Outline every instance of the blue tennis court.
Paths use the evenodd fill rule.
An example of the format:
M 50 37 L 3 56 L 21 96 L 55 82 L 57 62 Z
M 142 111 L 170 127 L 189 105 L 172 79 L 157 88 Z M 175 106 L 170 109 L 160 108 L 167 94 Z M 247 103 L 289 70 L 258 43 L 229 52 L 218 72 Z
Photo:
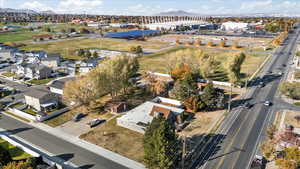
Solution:
M 136 30 L 132 31 L 124 32 L 108 33 L 103 36 L 111 38 L 135 38 L 145 36 L 149 36 L 153 35 L 157 33 L 160 33 L 160 31 L 154 30 Z

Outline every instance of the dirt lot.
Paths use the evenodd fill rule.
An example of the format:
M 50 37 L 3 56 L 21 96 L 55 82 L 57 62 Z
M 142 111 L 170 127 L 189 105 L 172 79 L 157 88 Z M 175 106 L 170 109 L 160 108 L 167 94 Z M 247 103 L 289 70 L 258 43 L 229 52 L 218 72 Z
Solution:
M 144 153 L 143 148 L 143 135 L 139 133 L 120 127 L 116 125 L 116 119 L 114 119 L 104 124 L 97 127 L 93 130 L 87 133 L 80 136 L 80 138 L 81 138 L 87 141 L 105 148 L 139 162 L 142 162 Z
M 159 36 L 150 38 L 149 41 L 158 41 L 165 42 L 173 44 L 178 40 L 182 42 L 200 40 L 204 43 L 209 41 L 213 41 L 214 43 L 218 43 L 220 42 L 220 38 L 224 38 L 223 37 L 219 36 L 215 36 L 197 35 L 162 35 L 164 36 Z M 234 37 L 224 36 L 227 40 L 229 43 L 233 41 L 237 41 L 243 46 L 249 47 L 247 46 L 250 45 L 252 49 L 253 48 L 260 48 L 264 46 L 268 46 L 268 44 L 273 40 L 270 38 L 260 38 L 240 37 Z
M 295 128 L 300 128 L 300 121 L 298 122 L 295 118 L 296 116 L 300 116 L 300 112 L 291 111 L 287 111 L 285 116 L 284 123 L 285 124 L 293 125 Z

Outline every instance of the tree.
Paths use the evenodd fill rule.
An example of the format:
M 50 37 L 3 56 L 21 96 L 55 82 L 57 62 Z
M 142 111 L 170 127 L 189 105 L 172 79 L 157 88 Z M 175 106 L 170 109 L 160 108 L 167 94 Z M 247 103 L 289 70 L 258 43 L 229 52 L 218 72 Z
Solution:
M 92 55 L 90 51 L 88 49 L 85 53 L 85 57 L 87 58 L 91 58 Z
M 240 53 L 240 54 L 233 55 L 228 59 L 227 64 L 228 73 L 230 81 L 230 82 L 235 84 L 240 81 L 241 75 L 241 67 L 244 62 L 246 55 L 244 53 Z
M 74 28 L 69 28 L 68 31 L 68 33 L 72 33 L 76 32 L 76 29 Z
M 65 29 L 61 29 L 61 33 L 66 33 L 66 30 Z
M 285 148 L 283 151 L 283 157 L 281 158 L 276 159 L 276 166 L 277 164 L 280 168 L 287 169 L 298 169 L 300 166 L 300 151 L 298 147 L 296 145 L 295 147 Z
M 81 34 L 89 34 L 91 32 L 89 30 L 85 28 L 81 28 L 80 31 Z
M 2 165 L 6 165 L 8 163 L 12 161 L 12 159 L 8 151 L 2 147 L 0 145 L 0 167 Z
M 270 140 L 272 140 L 274 137 L 277 130 L 275 125 L 270 125 L 269 127 L 268 125 L 267 131 L 267 135 Z
M 28 166 L 28 163 L 22 161 L 18 162 L 14 161 L 7 164 L 7 165 L 2 168 L 5 169 L 33 169 L 33 166 L 32 168 L 29 164 Z
M 192 96 L 184 100 L 184 104 L 188 111 L 190 111 L 194 113 L 198 112 L 200 110 L 205 108 L 206 106 L 204 102 L 202 101 L 200 96 Z
M 175 67 L 171 72 L 171 75 L 172 77 L 175 81 L 181 79 L 185 78 L 186 75 L 190 73 L 191 73 L 191 69 L 188 65 L 183 63 L 184 64 L 180 64 Z
M 221 40 L 220 43 L 220 47 L 224 48 L 225 46 L 226 48 L 226 41 L 225 40 Z
M 77 52 L 77 55 L 80 56 L 84 56 L 85 55 L 85 51 L 83 49 L 79 49 Z
M 264 155 L 264 157 L 266 157 L 268 159 L 272 159 L 274 156 L 276 151 L 275 148 L 275 144 L 270 140 L 268 141 L 264 141 L 261 145 L 260 147 Z
M 195 42 L 195 46 L 200 47 L 202 43 L 201 40 L 196 40 Z
M 167 120 L 164 119 L 163 116 L 158 115 L 158 116 L 154 118 L 149 127 L 147 127 L 144 138 L 144 147 L 145 155 L 144 157 L 147 168 L 154 169 L 158 168 L 163 169 L 170 169 L 174 167 L 175 163 L 175 162 L 178 158 L 178 143 L 176 134 L 174 129 Z
M 84 76 L 86 77 L 77 78 L 76 80 L 67 82 L 65 85 L 64 90 L 63 88 L 64 92 L 63 99 L 66 101 L 70 102 L 74 102 L 77 106 L 83 105 L 87 105 L 89 104 L 91 100 L 93 100 L 102 93 L 97 92 L 96 87 L 95 80 L 94 82 L 94 77 L 88 76 Z
M 176 81 L 174 86 L 170 93 L 171 96 L 177 98 L 175 99 L 184 100 L 192 96 L 197 95 L 197 85 L 194 80 L 191 74 L 180 80 L 178 80 Z
M 234 41 L 232 45 L 233 50 L 234 49 L 236 49 L 240 48 L 238 41 Z
M 94 59 L 95 58 L 98 58 L 98 54 L 95 50 L 92 55 Z
M 208 47 L 213 47 L 214 45 L 215 44 L 211 41 L 210 40 L 207 44 Z
M 201 96 L 201 100 L 205 103 L 206 107 L 207 110 L 211 110 L 221 108 L 223 108 L 225 104 L 225 96 L 224 91 L 213 87 L 213 83 L 209 82 L 205 87 Z

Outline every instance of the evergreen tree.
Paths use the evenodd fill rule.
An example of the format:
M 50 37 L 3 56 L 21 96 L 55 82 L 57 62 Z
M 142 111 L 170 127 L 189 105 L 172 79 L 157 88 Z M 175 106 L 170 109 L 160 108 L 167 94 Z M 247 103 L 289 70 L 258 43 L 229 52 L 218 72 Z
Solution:
M 205 88 L 204 87 L 203 95 L 201 95 L 201 99 L 205 104 L 208 107 L 205 107 L 209 110 L 211 110 L 224 107 L 225 102 L 225 98 L 224 91 L 219 89 L 217 89 L 213 87 L 213 83 L 209 82 Z
M 161 169 L 168 169 L 173 168 L 178 158 L 178 148 L 177 137 L 174 129 L 167 120 L 166 120 L 161 116 L 159 116 L 154 118 L 150 125 L 147 129 L 145 133 L 144 140 L 144 147 L 145 155 L 144 157 L 147 168 L 154 169 L 158 168 Z
M 1 169 L 1 165 L 5 165 L 10 162 L 12 161 L 12 159 L 8 151 L 2 147 L 0 145 L 0 167 Z

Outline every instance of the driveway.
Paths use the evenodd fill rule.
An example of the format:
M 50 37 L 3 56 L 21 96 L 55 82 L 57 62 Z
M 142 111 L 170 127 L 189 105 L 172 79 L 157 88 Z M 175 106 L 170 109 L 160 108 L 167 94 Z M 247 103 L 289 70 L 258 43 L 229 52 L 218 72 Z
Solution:
M 56 127 L 58 129 L 62 130 L 62 131 L 75 136 L 79 136 L 86 133 L 90 131 L 92 129 L 86 124 L 89 122 L 94 118 L 87 116 L 83 118 L 78 122 L 75 122 L 72 120 L 63 124 L 63 125 Z

